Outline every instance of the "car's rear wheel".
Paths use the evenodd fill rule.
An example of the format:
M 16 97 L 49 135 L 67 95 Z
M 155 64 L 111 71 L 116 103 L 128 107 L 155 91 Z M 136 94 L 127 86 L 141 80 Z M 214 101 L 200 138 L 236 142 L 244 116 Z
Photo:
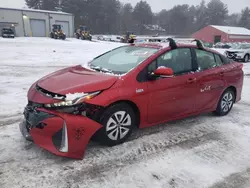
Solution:
M 231 110 L 234 104 L 236 96 L 234 91 L 231 89 L 227 89 L 222 95 L 217 106 L 217 108 L 215 112 L 216 115 L 220 116 L 224 116 L 228 114 Z
M 246 54 L 244 58 L 244 62 L 249 62 L 249 57 L 250 59 L 249 54 Z
M 110 146 L 114 146 L 122 143 L 125 142 L 132 132 L 132 130 L 135 126 L 136 122 L 136 118 L 135 114 L 133 110 L 128 104 L 124 103 L 119 103 L 112 106 L 105 110 L 105 111 L 101 116 L 100 121 L 103 126 L 103 128 L 97 133 L 96 138 L 102 144 Z

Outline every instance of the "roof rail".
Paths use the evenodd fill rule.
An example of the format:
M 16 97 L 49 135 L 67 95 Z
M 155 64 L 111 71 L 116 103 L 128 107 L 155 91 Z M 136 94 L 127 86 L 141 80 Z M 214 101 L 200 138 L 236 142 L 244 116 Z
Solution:
M 177 45 L 174 39 L 172 38 L 168 38 L 165 40 L 169 41 L 169 45 L 171 48 L 172 49 L 176 49 L 177 47 Z
M 197 39 L 196 39 L 191 42 L 196 42 L 197 47 L 202 50 L 204 50 L 204 47 L 201 41 Z

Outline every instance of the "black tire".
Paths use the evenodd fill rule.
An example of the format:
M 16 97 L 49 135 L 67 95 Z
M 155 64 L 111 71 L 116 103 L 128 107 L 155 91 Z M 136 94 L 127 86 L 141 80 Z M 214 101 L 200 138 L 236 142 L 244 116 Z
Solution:
M 220 98 L 219 102 L 218 102 L 216 111 L 214 113 L 218 116 L 224 116 L 228 114 L 231 110 L 232 109 L 236 99 L 236 95 L 234 91 L 231 89 L 227 89 L 227 91 L 226 89 Z
M 247 54 L 244 56 L 244 60 L 243 61 L 247 63 L 248 61 L 249 63 L 249 58 L 250 58 L 249 54 Z
M 54 38 L 54 34 L 52 33 L 50 33 L 50 38 Z
M 77 40 L 78 39 L 80 39 L 80 37 L 78 33 L 76 35 Z
M 113 146 L 118 145 L 126 141 L 131 134 L 134 127 L 136 127 L 136 116 L 132 108 L 128 104 L 124 103 L 119 103 L 112 106 L 111 106 L 104 111 L 100 117 L 100 122 L 103 126 L 104 127 L 100 129 L 95 136 L 94 140 L 98 141 L 101 144 L 109 146 Z M 122 118 L 123 116 L 123 120 L 121 120 L 119 124 L 117 119 Z M 123 124 L 123 126 L 121 122 L 125 122 Z

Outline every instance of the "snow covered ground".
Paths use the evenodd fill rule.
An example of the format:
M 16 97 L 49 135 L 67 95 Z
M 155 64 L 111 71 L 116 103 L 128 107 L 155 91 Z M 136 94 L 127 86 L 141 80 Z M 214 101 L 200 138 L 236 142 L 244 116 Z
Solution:
M 51 188 L 114 188 L 140 187 L 147 188 L 232 188 L 246 188 L 250 187 L 250 76 L 250 64 L 244 64 L 245 78 L 242 101 L 235 105 L 231 113 L 225 117 L 215 117 L 208 113 L 203 115 L 169 123 L 165 125 L 160 125 L 135 132 L 129 141 L 119 146 L 113 147 L 104 147 L 91 143 L 88 148 L 84 159 L 79 161 L 62 158 L 53 155 L 24 140 L 19 131 L 18 125 L 22 118 L 22 111 L 27 102 L 26 96 L 28 88 L 34 81 L 51 72 L 67 66 L 86 62 L 98 54 L 120 45 L 119 43 L 97 42 L 90 42 L 71 39 L 65 41 L 34 38 L 18 38 L 14 39 L 0 39 L 0 174 L 0 188 L 38 188 L 42 187 Z

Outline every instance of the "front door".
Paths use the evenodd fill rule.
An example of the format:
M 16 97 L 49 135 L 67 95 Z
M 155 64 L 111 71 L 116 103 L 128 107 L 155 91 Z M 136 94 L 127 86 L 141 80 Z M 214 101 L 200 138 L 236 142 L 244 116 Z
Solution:
M 193 68 L 193 63 L 191 54 L 191 50 L 188 48 L 180 48 L 167 52 L 159 57 L 148 66 L 148 72 L 153 72 L 157 68 L 161 66 L 172 68 L 174 72 L 175 76 L 171 78 L 161 78 L 152 81 L 148 81 L 149 102 L 148 103 L 148 122 L 153 124 L 154 123 L 158 123 L 166 121 L 180 117 L 194 112 L 194 96 L 197 89 L 196 80 L 196 74 L 192 74 Z
M 219 98 L 224 88 L 225 84 L 225 82 L 223 78 L 223 72 L 222 63 L 223 65 L 221 58 L 216 54 L 202 50 L 196 49 L 195 50 L 197 56 L 197 60 L 199 72 L 196 73 L 197 77 L 197 84 L 198 86 L 196 94 L 196 102 L 195 107 L 196 111 L 200 111 L 198 112 L 209 110 L 213 108 L 217 105 L 218 98 Z

